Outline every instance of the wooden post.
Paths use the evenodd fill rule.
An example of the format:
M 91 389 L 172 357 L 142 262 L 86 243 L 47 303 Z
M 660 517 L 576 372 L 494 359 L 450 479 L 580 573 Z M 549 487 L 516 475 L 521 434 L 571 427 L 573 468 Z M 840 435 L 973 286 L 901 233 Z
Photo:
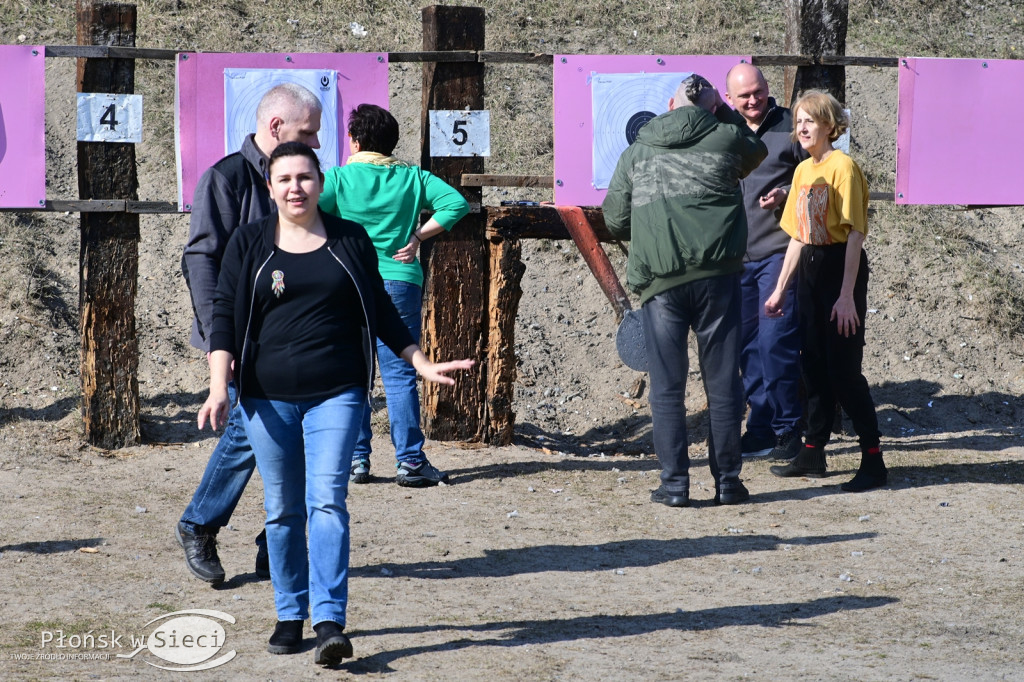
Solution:
M 786 29 L 785 48 L 789 54 L 806 55 L 818 58 L 824 55 L 832 56 L 845 55 L 848 18 L 849 0 L 786 0 Z M 845 104 L 845 66 L 815 66 L 785 67 L 785 96 L 787 106 L 794 102 L 801 92 L 808 89 L 817 89 L 832 94 L 841 103 Z
M 106 448 L 118 448 L 140 442 L 139 418 L 138 357 L 135 318 L 135 303 L 138 269 L 139 217 L 135 213 L 81 213 L 80 292 L 81 369 L 85 434 L 89 443 Z M 77 149 L 80 199 L 114 199 L 137 200 L 138 185 L 133 144 L 78 142 Z M 134 5 L 77 0 L 77 37 L 79 45 L 135 46 L 137 9 Z M 129 94 L 134 92 L 134 59 L 78 59 L 78 92 Z
M 522 294 L 521 281 L 526 268 L 521 259 L 521 243 L 519 239 L 490 232 L 490 257 L 489 322 L 487 352 L 487 404 L 485 441 L 493 445 L 508 445 L 512 443 L 515 419 L 513 408 L 515 382 L 517 370 L 514 333 L 518 307 Z
M 422 418 L 425 436 L 440 440 L 487 441 L 490 435 L 487 423 L 487 380 L 489 375 L 488 332 L 489 253 L 484 233 L 484 216 L 483 212 L 468 214 L 451 232 L 436 239 L 429 253 L 423 316 L 422 345 L 433 359 L 475 358 L 478 364 L 471 372 L 458 376 L 456 386 L 450 387 L 427 383 L 423 385 Z M 462 173 L 483 173 L 483 159 L 468 157 L 435 158 L 430 156 L 428 114 L 430 110 L 483 109 L 484 64 L 475 62 L 424 63 L 423 72 L 423 101 L 421 127 L 421 165 L 457 188 L 470 203 L 480 205 L 482 189 L 461 187 Z M 484 50 L 484 10 L 480 7 L 430 6 L 423 9 L 423 50 Z

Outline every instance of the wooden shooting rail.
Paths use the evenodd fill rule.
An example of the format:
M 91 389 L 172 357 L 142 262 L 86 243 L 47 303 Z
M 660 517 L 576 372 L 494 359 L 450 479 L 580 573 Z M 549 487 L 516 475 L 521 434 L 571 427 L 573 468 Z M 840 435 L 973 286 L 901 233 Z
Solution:
M 424 300 L 422 346 L 428 350 L 442 347 L 446 357 L 476 357 L 478 369 L 460 378 L 455 387 L 423 386 L 422 417 L 425 434 L 432 439 L 508 444 L 512 441 L 515 368 L 514 329 L 525 268 L 521 260 L 522 238 L 570 238 L 554 207 L 482 207 L 483 186 L 553 187 L 553 176 L 485 174 L 481 157 L 430 157 L 427 119 L 429 110 L 482 109 L 484 105 L 484 70 L 487 65 L 526 64 L 551 67 L 554 55 L 485 51 L 485 10 L 472 7 L 430 6 L 423 9 L 423 51 L 389 53 L 389 62 L 423 62 L 421 165 L 459 189 L 475 209 L 450 232 L 437 238 L 426 256 L 428 271 Z M 137 334 L 135 324 L 135 300 L 138 271 L 139 214 L 179 213 L 176 202 L 138 201 L 134 145 L 79 143 L 78 148 L 79 200 L 49 200 L 38 211 L 78 212 L 81 219 L 80 308 L 82 354 L 81 369 L 85 434 L 89 442 L 105 449 L 140 443 Z M 787 14 L 786 50 L 796 55 L 754 56 L 754 65 L 786 67 L 786 102 L 792 93 L 814 86 L 845 100 L 845 66 L 897 67 L 897 58 L 844 57 L 847 26 L 847 0 L 784 0 Z M 176 59 L 177 50 L 136 48 L 136 9 L 134 5 L 77 0 L 77 46 L 46 46 L 45 57 L 78 59 L 78 92 L 133 94 L 135 59 Z M 600 241 L 611 241 L 598 208 L 583 211 Z M 891 193 L 872 193 L 872 199 L 893 199 Z

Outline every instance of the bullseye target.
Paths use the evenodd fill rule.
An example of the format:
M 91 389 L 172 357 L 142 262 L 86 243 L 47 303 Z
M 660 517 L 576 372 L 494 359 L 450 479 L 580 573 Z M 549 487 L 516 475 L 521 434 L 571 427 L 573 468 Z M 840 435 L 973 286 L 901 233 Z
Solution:
M 228 154 L 241 148 L 246 136 L 256 131 L 256 114 L 259 103 L 265 93 L 275 86 L 284 83 L 294 83 L 303 86 L 317 96 L 322 106 L 321 125 L 319 135 L 320 147 L 316 152 L 324 171 L 338 165 L 339 133 L 336 125 L 340 94 L 336 85 L 338 76 L 337 71 L 330 69 L 235 69 L 229 68 L 224 70 L 225 99 L 225 137 L 224 155 Z
M 651 73 L 615 73 L 609 74 L 593 73 L 591 80 L 593 123 L 593 186 L 598 189 L 606 189 L 619 157 L 628 146 L 633 143 L 643 126 L 653 118 L 667 111 L 669 99 L 673 97 L 678 86 L 692 72 Z

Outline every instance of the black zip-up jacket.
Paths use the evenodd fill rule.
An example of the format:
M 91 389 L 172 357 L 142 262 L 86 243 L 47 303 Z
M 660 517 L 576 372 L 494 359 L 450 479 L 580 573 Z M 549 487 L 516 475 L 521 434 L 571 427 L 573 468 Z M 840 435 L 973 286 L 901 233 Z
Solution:
M 254 304 L 254 286 L 261 269 L 277 248 L 274 242 L 278 218 L 276 214 L 236 229 L 225 250 L 213 304 L 213 328 L 210 337 L 210 349 L 230 351 L 236 360 L 235 376 L 239 395 L 244 395 L 243 370 L 252 359 L 252 353 L 259 333 L 260 321 L 252 319 Z M 327 237 L 327 248 L 335 260 L 351 277 L 356 287 L 364 314 L 363 337 L 363 353 L 368 379 L 367 392 L 371 391 L 374 377 L 376 338 L 380 338 L 396 355 L 415 342 L 390 299 L 378 270 L 376 252 L 370 239 L 361 225 L 320 211 Z

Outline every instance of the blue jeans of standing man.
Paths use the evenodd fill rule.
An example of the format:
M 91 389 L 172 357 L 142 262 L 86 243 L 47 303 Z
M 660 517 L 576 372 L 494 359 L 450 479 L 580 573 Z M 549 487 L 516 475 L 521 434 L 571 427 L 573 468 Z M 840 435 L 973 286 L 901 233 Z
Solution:
M 244 428 L 240 407 L 236 405 L 237 393 L 235 383 L 228 383 L 228 397 L 232 408 L 224 432 L 210 457 L 202 479 L 180 520 L 192 534 L 200 531 L 215 532 L 227 524 L 256 466 L 256 462 Z
M 750 409 L 747 421 L 747 432 L 761 438 L 770 438 L 799 428 L 803 412 L 800 400 L 800 357 L 801 337 L 796 290 L 799 277 L 794 277 L 787 292 L 782 317 L 768 318 L 764 313 L 764 303 L 774 292 L 785 255 L 780 253 L 759 261 L 745 263 L 742 279 L 742 352 L 740 361 L 745 400 Z
M 366 389 L 354 387 L 328 399 L 305 401 L 282 401 L 242 397 L 242 414 L 263 482 L 270 569 L 278 620 L 306 620 L 312 608 L 312 624 L 333 620 L 344 627 L 348 593 L 347 586 L 350 547 L 349 518 L 346 502 L 352 453 L 366 401 Z M 308 550 L 306 535 L 307 519 L 309 528 Z
M 420 407 L 415 368 L 394 354 L 382 341 L 377 340 L 377 360 L 386 396 L 391 440 L 394 447 L 397 462 L 418 465 L 424 460 L 423 449 L 425 438 L 420 426 Z M 397 280 L 384 280 L 385 287 L 402 319 L 416 343 L 419 344 L 421 329 L 422 289 L 417 285 Z M 367 404 L 354 454 L 354 459 L 369 459 L 371 451 L 371 406 Z
M 710 426 L 708 459 L 717 491 L 737 488 L 742 465 L 740 441 L 740 424 L 742 417 L 742 389 L 739 374 L 740 337 L 740 274 L 705 278 L 675 287 L 654 296 L 643 305 L 641 311 L 647 349 L 654 447 L 662 468 L 661 480 L 664 490 L 673 495 L 686 495 L 689 491 L 689 466 L 685 400 L 686 382 L 689 368 L 688 334 L 691 327 L 696 335 L 700 367 L 709 406 Z

